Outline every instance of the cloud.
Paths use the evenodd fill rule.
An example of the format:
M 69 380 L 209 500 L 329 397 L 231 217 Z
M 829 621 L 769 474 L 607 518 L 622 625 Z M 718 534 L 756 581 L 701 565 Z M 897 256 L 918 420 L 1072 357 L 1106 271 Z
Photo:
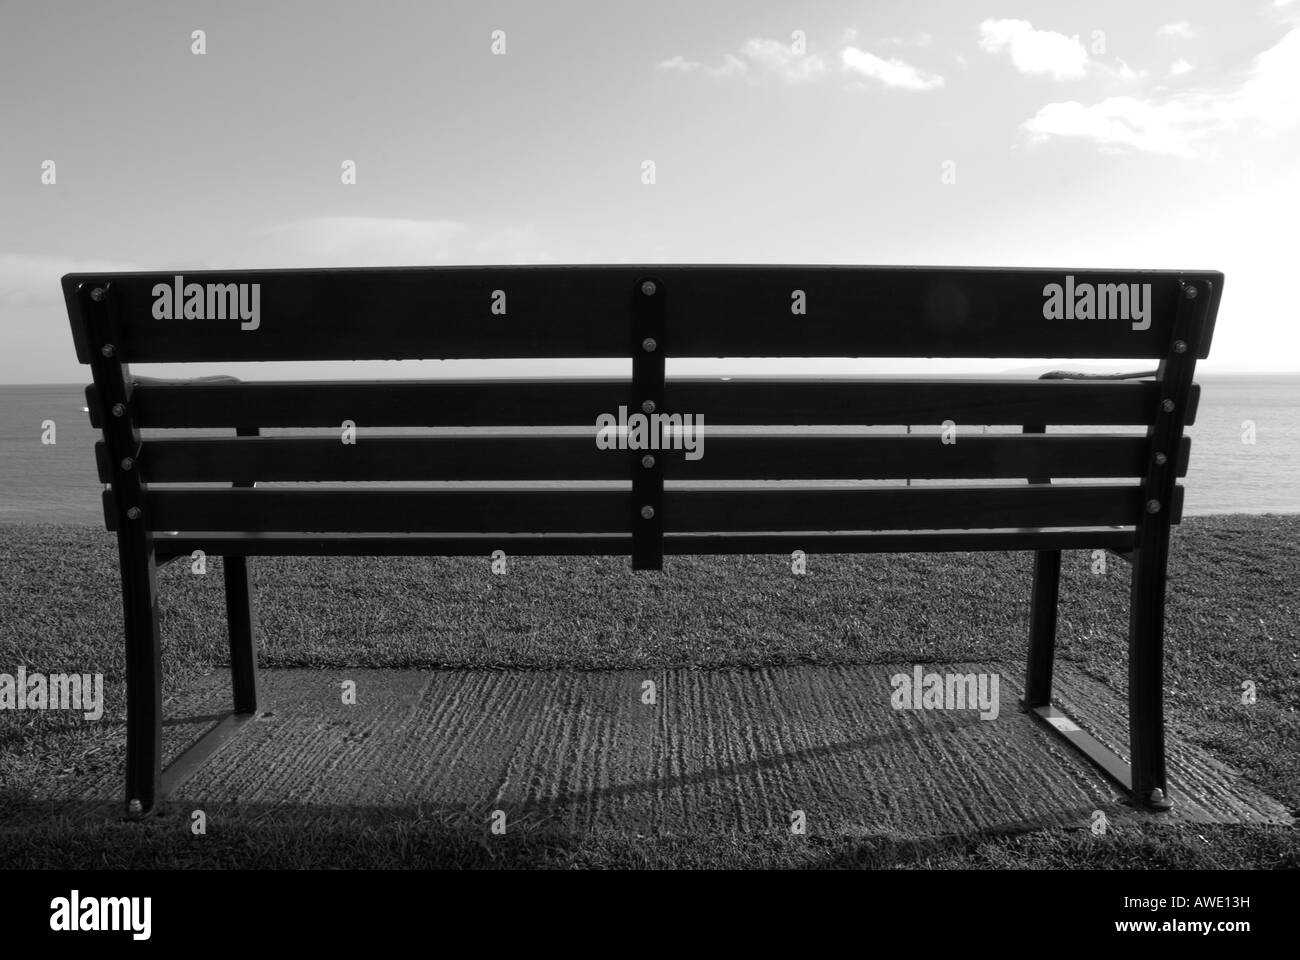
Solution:
M 1029 21 L 1013 19 L 987 20 L 981 22 L 979 45 L 986 52 L 994 54 L 1007 50 L 1013 64 L 1023 74 L 1049 74 L 1057 80 L 1084 76 L 1087 66 L 1089 53 L 1077 37 L 1068 37 L 1058 32 L 1034 29 Z
M 913 90 L 930 90 L 944 85 L 943 76 L 926 72 L 897 59 L 886 60 L 850 45 L 842 53 L 842 64 L 844 69 L 879 81 L 889 87 Z
M 282 223 L 262 230 L 257 236 L 258 263 L 273 262 L 278 266 L 395 266 L 445 263 L 451 258 L 454 242 L 463 236 L 469 228 L 463 223 L 451 220 L 425 220 L 355 216 L 320 216 Z
M 826 72 L 826 64 L 824 58 L 816 54 L 797 54 L 792 51 L 790 44 L 773 40 L 754 38 L 747 41 L 741 52 L 747 62 L 789 84 L 803 83 L 817 78 Z
M 1174 22 L 1164 24 L 1157 28 L 1157 36 L 1164 37 L 1171 37 L 1189 39 L 1195 37 L 1197 34 L 1187 19 Z
M 549 256 L 540 249 L 533 227 L 509 227 L 493 230 L 472 227 L 459 221 L 349 216 L 324 216 L 294 220 L 261 230 L 236 266 L 254 263 L 259 267 L 412 266 L 464 263 L 513 263 L 548 262 Z
M 1180 157 L 1196 156 L 1211 137 L 1244 128 L 1267 136 L 1300 123 L 1300 101 L 1293 92 L 1300 87 L 1300 28 L 1293 28 L 1276 45 L 1256 56 L 1244 80 L 1236 89 L 1198 90 L 1158 100 L 1116 96 L 1088 106 L 1076 101 L 1047 104 L 1021 126 L 1035 144 L 1055 138 L 1089 139 L 1105 150 L 1135 150 Z
M 0 305 L 9 307 L 18 306 L 41 305 L 61 301 L 60 278 L 68 273 L 122 272 L 141 271 L 145 267 L 129 262 L 95 258 L 81 258 L 52 255 L 30 255 L 0 252 Z
M 750 38 L 736 54 L 726 53 L 722 65 L 711 67 L 678 55 L 655 65 L 658 70 L 692 73 L 698 72 L 714 78 L 723 78 L 746 75 L 772 76 L 784 84 L 795 85 L 813 81 L 826 73 L 826 61 L 820 54 L 796 54 L 789 43 L 763 38 Z
M 1223 108 L 1227 116 L 1233 119 L 1255 120 L 1269 132 L 1294 125 L 1300 120 L 1300 99 L 1295 94 L 1300 88 L 1300 28 L 1293 28 L 1277 44 L 1256 57 L 1248 78 L 1239 90 L 1226 101 Z
M 1074 101 L 1051 103 L 1040 109 L 1036 115 L 1021 125 L 1035 144 L 1056 137 L 1073 137 L 1089 139 L 1108 149 L 1123 148 L 1189 158 L 1195 154 L 1189 128 L 1197 119 L 1193 111 L 1175 104 L 1157 105 L 1130 97 L 1113 97 L 1089 106 Z
M 1193 69 L 1193 65 L 1185 59 L 1180 59 L 1171 64 L 1169 71 L 1169 76 L 1174 77 L 1183 75 L 1189 72 Z

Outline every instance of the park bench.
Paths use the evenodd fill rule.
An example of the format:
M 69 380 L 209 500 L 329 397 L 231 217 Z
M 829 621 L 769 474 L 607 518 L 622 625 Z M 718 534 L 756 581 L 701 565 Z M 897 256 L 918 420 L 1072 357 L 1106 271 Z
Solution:
M 78 359 L 91 366 L 90 418 L 104 434 L 96 449 L 107 526 L 118 539 L 126 637 L 128 813 L 145 814 L 257 710 L 256 623 L 248 556 L 267 555 L 626 555 L 638 570 L 659 570 L 664 554 L 1034 551 L 1025 708 L 1150 808 L 1167 808 L 1162 685 L 1164 610 L 1170 528 L 1181 516 L 1190 442 L 1183 432 L 1196 410 L 1195 360 L 1207 356 L 1224 277 L 1216 272 L 797 266 L 660 266 L 423 267 L 419 268 L 72 274 L 62 278 Z M 1061 550 L 1110 549 L 1131 561 L 1128 758 L 1122 759 L 1052 705 L 1052 681 Z M 157 566 L 199 550 L 223 557 L 234 711 L 164 771 Z M 169 380 L 138 377 L 128 364 L 455 358 L 631 358 L 629 375 L 450 380 Z M 1081 377 L 666 377 L 665 357 L 1071 358 L 1159 362 L 1157 371 L 1133 380 Z M 704 456 L 689 460 L 680 449 L 599 449 L 594 424 L 620 409 L 705 418 Z M 475 428 L 380 436 L 384 428 Z M 902 433 L 901 426 L 948 424 L 946 433 Z M 866 433 L 865 425 L 900 425 L 897 433 Z M 349 445 L 345 420 L 363 432 Z

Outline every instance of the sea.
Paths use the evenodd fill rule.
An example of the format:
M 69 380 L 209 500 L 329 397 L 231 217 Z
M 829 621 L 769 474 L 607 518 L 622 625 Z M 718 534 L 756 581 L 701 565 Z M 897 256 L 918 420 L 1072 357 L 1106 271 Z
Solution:
M 1203 388 L 1197 422 L 1186 430 L 1192 438 L 1190 467 L 1186 480 L 1185 515 L 1300 512 L 1300 375 L 1206 376 L 1197 377 Z M 90 427 L 82 385 L 0 385 L 0 522 L 46 522 L 102 524 L 101 485 L 97 479 L 93 447 L 100 434 Z M 932 425 L 917 428 L 918 432 L 934 429 Z

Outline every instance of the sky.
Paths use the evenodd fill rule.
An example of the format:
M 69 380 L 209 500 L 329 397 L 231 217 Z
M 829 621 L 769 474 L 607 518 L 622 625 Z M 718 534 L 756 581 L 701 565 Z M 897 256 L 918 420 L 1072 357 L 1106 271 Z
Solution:
M 1300 199 L 1300 0 L 1061 2 L 654 2 L 81 2 L 6 0 L 0 6 L 0 365 L 0 383 L 81 382 L 57 279 L 71 271 L 534 263 L 798 263 L 1212 269 L 1227 275 L 1211 358 L 1198 367 L 1207 372 L 1300 371 L 1300 299 L 1294 291 Z M 874 371 L 870 363 L 839 361 L 779 369 Z M 482 361 L 424 364 L 437 373 L 482 373 Z M 346 364 L 349 374 L 388 375 L 402 364 Z M 204 365 L 141 372 L 221 373 Z M 489 372 L 528 372 L 522 361 Z

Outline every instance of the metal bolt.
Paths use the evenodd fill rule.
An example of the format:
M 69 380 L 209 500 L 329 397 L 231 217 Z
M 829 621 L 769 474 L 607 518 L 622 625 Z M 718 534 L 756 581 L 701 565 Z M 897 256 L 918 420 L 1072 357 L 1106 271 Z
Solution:
M 115 350 L 114 346 L 111 344 L 104 344 L 101 349 L 101 354 L 105 357 L 110 357 L 114 356 Z
M 127 510 L 127 517 L 132 520 L 138 519 L 141 515 L 141 511 L 139 507 L 133 506 Z
M 122 417 L 125 413 L 125 405 L 120 403 L 114 403 L 111 409 L 112 415 L 116 417 Z
M 1161 404 L 1161 409 L 1165 412 L 1172 412 L 1175 408 L 1175 402 L 1171 399 L 1164 399 Z
M 121 468 L 125 471 L 130 471 L 134 465 L 133 459 L 128 457 L 123 459 L 121 462 Z
M 1197 297 L 1199 292 L 1196 286 L 1189 284 L 1184 287 L 1184 294 L 1185 298 L 1191 300 Z
M 1176 340 L 1173 345 L 1174 352 L 1180 354 L 1185 353 L 1187 349 L 1187 344 L 1181 340 Z
M 130 799 L 128 806 L 128 813 L 132 816 L 140 816 L 144 810 L 141 801 L 138 799 Z
M 653 400 L 647 400 L 642 403 L 641 408 L 646 415 L 654 413 L 656 406 Z
M 641 285 L 641 290 L 642 294 L 648 297 L 654 295 L 657 290 L 656 284 L 650 280 L 646 280 Z
M 90 296 L 93 301 L 97 302 L 101 302 L 105 299 L 106 293 L 104 289 L 100 287 L 97 287 L 92 289 Z
M 642 341 L 642 347 L 645 352 L 654 352 L 657 347 L 657 343 L 655 339 L 651 338 L 647 338 Z
M 654 507 L 647 505 L 642 507 L 640 513 L 642 518 L 648 520 L 652 519 L 655 514 Z
M 654 467 L 656 461 L 653 455 L 644 455 L 641 460 L 641 464 L 644 468 L 649 469 Z
M 1165 792 L 1160 788 L 1153 788 L 1150 794 L 1150 803 L 1154 805 L 1163 804 L 1165 800 Z
M 1167 455 L 1162 452 L 1157 452 L 1154 458 L 1156 465 L 1165 465 L 1167 462 Z
M 1151 514 L 1157 514 L 1161 509 L 1160 501 L 1153 499 L 1147 502 L 1146 507 L 1147 512 Z

